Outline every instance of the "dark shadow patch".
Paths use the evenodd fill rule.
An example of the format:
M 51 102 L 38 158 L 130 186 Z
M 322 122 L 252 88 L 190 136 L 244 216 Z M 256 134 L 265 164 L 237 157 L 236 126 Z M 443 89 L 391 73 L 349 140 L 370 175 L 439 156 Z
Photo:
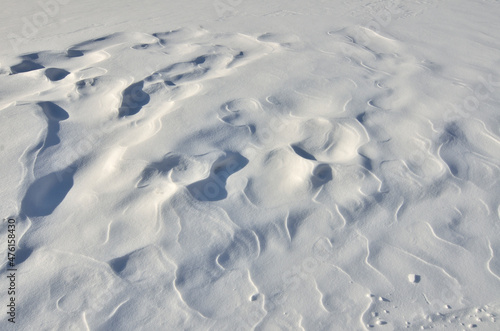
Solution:
M 37 104 L 42 107 L 44 113 L 49 121 L 60 121 L 65 120 L 69 118 L 69 114 L 62 108 L 52 102 L 41 102 Z
M 25 261 L 30 257 L 33 252 L 33 249 L 31 248 L 25 247 L 21 247 L 16 250 L 15 262 L 17 266 L 18 265 L 19 265 Z
M 359 121 L 362 125 L 365 120 L 365 117 L 366 113 L 364 112 L 356 116 L 356 118 L 358 121 L 358 123 Z
M 51 146 L 57 145 L 60 141 L 58 134 L 60 127 L 59 122 L 65 120 L 69 118 L 69 114 L 62 108 L 52 102 L 41 102 L 37 104 L 42 108 L 42 109 L 47 119 L 48 126 L 47 135 L 44 142 L 41 152 Z
M 366 169 L 370 171 L 373 169 L 372 160 L 364 155 L 360 153 L 358 153 L 361 157 L 361 165 Z
M 119 109 L 119 117 L 131 116 L 137 114 L 141 110 L 143 106 L 149 103 L 150 99 L 150 95 L 143 91 L 144 81 L 140 81 L 129 86 L 123 92 L 123 98 L 122 103 Z
M 318 187 L 325 184 L 333 179 L 332 170 L 332 168 L 327 164 L 319 164 L 313 171 L 313 176 L 311 180 L 314 187 Z
M 295 153 L 303 158 L 310 160 L 316 161 L 316 158 L 311 154 L 307 152 L 303 149 L 296 145 L 291 145 L 291 146 Z
M 455 177 L 459 177 L 459 170 L 456 164 L 453 163 L 448 160 L 448 162 L 447 163 L 450 171 Z
M 49 68 L 45 70 L 45 75 L 49 80 L 54 81 L 58 81 L 63 79 L 68 75 L 71 73 L 63 69 L 55 68 Z
M 81 80 L 75 83 L 76 89 L 80 91 L 94 86 L 96 85 L 99 79 L 99 77 L 93 77 L 95 78 L 90 78 Z
M 66 55 L 68 58 L 72 58 L 79 57 L 83 56 L 84 54 L 82 51 L 74 49 L 70 49 L 66 51 Z
M 199 64 L 203 64 L 206 60 L 206 56 L 200 56 L 198 57 L 194 60 L 192 62 L 197 65 Z
M 51 173 L 36 180 L 29 187 L 22 201 L 21 206 L 22 210 L 27 217 L 34 217 L 45 216 L 49 215 L 58 207 L 72 187 L 74 182 L 73 177 L 77 169 L 71 166 L 60 171 Z
M 35 60 L 39 59 L 39 54 L 37 53 L 29 53 L 31 54 L 26 54 L 21 56 L 22 59 L 29 60 Z
M 16 74 L 23 73 L 40 69 L 44 69 L 44 66 L 29 60 L 23 60 L 21 63 L 10 67 L 12 74 Z
M 119 274 L 126 268 L 128 260 L 129 260 L 129 254 L 127 254 L 127 255 L 113 259 L 110 262 L 109 260 L 109 264 L 113 271 L 117 274 Z
M 227 153 L 226 155 L 215 162 L 212 166 L 209 177 L 203 180 L 199 181 L 187 186 L 187 188 L 193 197 L 201 201 L 218 201 L 227 198 L 227 192 L 225 188 L 227 179 L 231 175 L 240 170 L 248 164 L 248 160 L 239 153 Z
M 447 165 L 452 175 L 463 180 L 469 180 L 469 164 L 464 152 L 470 150 L 469 143 L 465 134 L 456 123 L 451 123 L 446 126 L 445 130 L 438 140 L 442 145 L 439 151 L 439 155 L 441 158 Z

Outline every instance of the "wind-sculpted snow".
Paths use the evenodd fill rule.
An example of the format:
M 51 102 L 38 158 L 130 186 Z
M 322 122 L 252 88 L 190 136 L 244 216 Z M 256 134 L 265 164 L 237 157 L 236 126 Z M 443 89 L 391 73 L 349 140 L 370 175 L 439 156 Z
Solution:
M 358 22 L 360 14 L 351 6 L 349 24 L 325 20 L 333 8 L 319 14 L 273 11 L 261 17 L 288 25 L 288 31 L 267 25 L 255 30 L 243 27 L 228 33 L 198 25 L 153 33 L 131 32 L 97 35 L 78 43 L 14 57 L 0 76 L 1 153 L 4 191 L 2 210 L 18 222 L 19 330 L 251 330 L 366 330 L 498 328 L 497 317 L 500 312 L 500 198 L 499 70 L 497 57 L 499 49 L 494 30 L 480 29 L 476 42 L 485 59 L 440 53 L 446 29 L 462 31 L 465 42 L 472 42 L 469 25 L 459 28 L 462 16 L 451 20 L 435 39 L 409 33 L 403 20 L 417 17 L 429 22 L 432 11 L 448 5 L 441 1 L 400 2 L 387 10 L 391 19 Z M 292 28 L 310 20 L 321 22 L 315 27 Z M 498 4 L 481 4 L 499 14 Z M 251 4 L 231 6 L 233 14 Z M 381 4 L 361 1 L 374 10 Z M 424 23 L 408 22 L 415 29 Z

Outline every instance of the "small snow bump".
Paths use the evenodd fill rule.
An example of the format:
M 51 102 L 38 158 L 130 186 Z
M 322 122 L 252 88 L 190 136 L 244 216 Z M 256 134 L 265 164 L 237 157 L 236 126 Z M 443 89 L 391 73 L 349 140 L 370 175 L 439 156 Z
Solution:
M 414 283 L 419 283 L 421 279 L 421 276 L 419 275 L 413 274 L 409 274 L 408 277 L 409 282 Z

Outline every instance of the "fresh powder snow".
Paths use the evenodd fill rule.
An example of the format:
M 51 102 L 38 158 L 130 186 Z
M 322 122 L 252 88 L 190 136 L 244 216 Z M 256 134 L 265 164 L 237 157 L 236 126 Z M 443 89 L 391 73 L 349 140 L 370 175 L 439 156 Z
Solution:
M 297 1 L 229 0 L 85 0 L 4 1 L 0 15 L 0 174 L 1 330 L 423 330 L 500 330 L 500 2 L 492 0 Z

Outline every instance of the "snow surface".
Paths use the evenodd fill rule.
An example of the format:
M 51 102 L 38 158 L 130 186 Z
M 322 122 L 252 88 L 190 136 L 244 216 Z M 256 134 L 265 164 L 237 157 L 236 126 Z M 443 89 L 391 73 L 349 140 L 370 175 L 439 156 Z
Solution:
M 372 330 L 463 329 L 498 330 L 500 309 L 500 2 L 491 0 L 301 1 L 223 0 L 207 1 L 55 0 L 4 2 L 0 18 L 0 145 L 1 217 L 17 219 L 17 318 L 14 326 L 2 312 L 1 330 Z M 0 228 L 2 265 L 2 306 L 7 305 L 7 221 Z

